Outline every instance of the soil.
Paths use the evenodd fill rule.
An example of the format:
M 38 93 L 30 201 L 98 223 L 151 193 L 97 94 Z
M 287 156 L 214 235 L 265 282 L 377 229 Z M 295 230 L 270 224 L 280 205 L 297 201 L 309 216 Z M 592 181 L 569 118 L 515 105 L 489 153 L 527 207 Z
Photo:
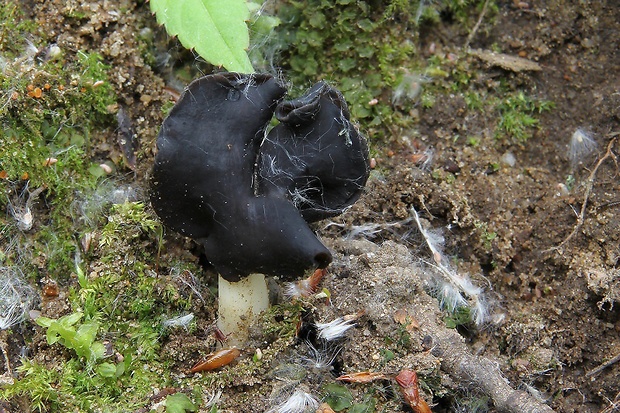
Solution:
M 494 24 L 484 24 L 471 40 L 472 49 L 491 49 L 495 44 L 510 54 L 537 62 L 542 70 L 517 72 L 493 66 L 473 56 L 466 56 L 489 83 L 501 76 L 516 90 L 530 90 L 556 104 L 553 110 L 539 114 L 540 126 L 528 141 L 493 140 L 486 117 L 469 116 L 461 96 L 439 94 L 432 108 L 420 108 L 415 141 L 404 131 L 382 139 L 390 144 L 376 149 L 375 166 L 363 197 L 346 214 L 317 228 L 337 257 L 322 284 L 331 294 L 331 305 L 315 301 L 307 320 L 323 321 L 358 313 L 355 326 L 333 354 L 333 363 L 308 365 L 300 380 L 285 368 L 311 357 L 312 350 L 304 340 L 289 342 L 290 348 L 248 383 L 235 383 L 223 389 L 218 405 L 225 412 L 265 411 L 283 400 L 293 384 L 318 394 L 326 376 L 372 370 L 392 376 L 405 367 L 417 371 L 427 382 L 421 393 L 435 411 L 476 411 L 456 398 L 482 394 L 480 387 L 439 368 L 445 356 L 433 352 L 433 338 L 446 319 L 428 293 L 430 255 L 412 218 L 412 208 L 419 212 L 427 229 L 442 230 L 446 251 L 460 274 L 471 274 L 475 283 L 483 287 L 491 320 L 479 329 L 470 323 L 457 327 L 472 356 L 492 359 L 511 384 L 559 412 L 608 412 L 620 410 L 620 363 L 604 364 L 620 353 L 620 168 L 617 157 L 620 152 L 620 30 L 620 9 L 615 1 L 575 2 L 554 0 L 531 2 L 498 2 L 499 13 Z M 161 106 L 171 100 L 165 88 L 176 89 L 180 83 L 164 66 L 146 65 L 140 54 L 136 34 L 147 27 L 156 38 L 164 36 L 145 5 L 123 0 L 99 2 L 29 2 L 29 14 L 64 49 L 97 49 L 113 68 L 111 80 L 136 131 L 141 147 L 133 183 L 146 188 L 154 154 L 157 132 L 162 120 Z M 440 48 L 456 51 L 468 37 L 447 21 L 423 29 L 418 48 L 428 55 Z M 180 386 L 190 357 L 202 346 L 189 333 L 170 337 L 162 352 L 176 358 Z M 396 388 L 388 379 L 373 386 L 379 404 L 376 411 L 411 411 L 393 394 Z M 569 143 L 576 129 L 582 129 L 597 142 L 598 150 L 571 164 Z M 419 325 L 409 331 L 410 342 L 386 345 L 386 337 L 397 337 L 403 326 L 393 319 L 397 309 L 404 309 Z M 410 156 L 420 145 L 434 149 L 431 167 L 420 168 Z M 120 156 L 104 142 L 116 139 L 113 127 L 101 134 L 98 154 L 102 159 Z M 61 9 L 92 7 L 92 17 L 69 20 Z M 359 403 L 371 387 L 353 383 L 350 388 Z M 171 234 L 167 243 L 170 255 L 187 244 Z M 480 146 L 468 145 L 454 136 L 482 135 Z M 48 359 L 58 355 L 48 346 L 31 348 L 32 352 L 49 351 Z M 397 357 L 387 360 L 383 347 L 395 350 Z M 168 49 L 177 58 L 183 51 Z M 131 13 L 110 13 L 123 8 Z M 567 189 L 567 177 L 575 178 Z

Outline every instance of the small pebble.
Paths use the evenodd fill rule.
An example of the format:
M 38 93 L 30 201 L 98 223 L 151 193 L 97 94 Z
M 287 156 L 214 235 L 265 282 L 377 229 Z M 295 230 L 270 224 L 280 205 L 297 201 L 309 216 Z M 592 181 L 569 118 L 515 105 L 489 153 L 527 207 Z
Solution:
M 460 172 L 461 168 L 459 166 L 455 161 L 451 160 L 447 160 L 444 164 L 444 170 L 446 170 L 448 172 L 455 174 L 459 172 Z
M 506 152 L 502 157 L 501 160 L 503 163 L 511 167 L 514 167 L 516 163 L 516 159 L 514 155 L 510 152 Z

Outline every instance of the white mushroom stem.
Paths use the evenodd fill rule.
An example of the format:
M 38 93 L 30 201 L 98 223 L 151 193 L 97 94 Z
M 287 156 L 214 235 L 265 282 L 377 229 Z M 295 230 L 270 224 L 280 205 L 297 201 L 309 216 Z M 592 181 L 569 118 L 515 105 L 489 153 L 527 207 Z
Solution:
M 219 316 L 217 324 L 220 331 L 229 337 L 226 343 L 227 347 L 236 346 L 240 348 L 245 347 L 249 336 L 249 328 L 256 320 L 260 313 L 268 309 L 269 305 L 269 298 L 267 285 L 264 274 L 252 274 L 247 277 L 237 282 L 229 282 L 219 276 L 218 286 L 219 306 Z

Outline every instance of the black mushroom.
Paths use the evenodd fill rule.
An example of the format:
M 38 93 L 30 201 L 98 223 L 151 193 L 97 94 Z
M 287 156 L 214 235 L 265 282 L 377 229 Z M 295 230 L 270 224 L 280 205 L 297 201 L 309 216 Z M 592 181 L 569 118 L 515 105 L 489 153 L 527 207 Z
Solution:
M 157 142 L 158 151 L 153 172 L 151 200 L 156 212 L 167 226 L 202 243 L 208 260 L 227 281 L 236 281 L 251 273 L 292 277 L 300 276 L 308 269 L 325 267 L 333 260 L 329 250 L 321 243 L 306 223 L 338 214 L 357 199 L 368 177 L 368 151 L 365 141 L 351 124 L 346 104 L 340 93 L 321 82 L 297 100 L 282 101 L 286 91 L 276 79 L 266 74 L 251 74 L 221 73 L 203 77 L 191 83 L 162 125 Z M 266 134 L 274 113 L 281 123 Z

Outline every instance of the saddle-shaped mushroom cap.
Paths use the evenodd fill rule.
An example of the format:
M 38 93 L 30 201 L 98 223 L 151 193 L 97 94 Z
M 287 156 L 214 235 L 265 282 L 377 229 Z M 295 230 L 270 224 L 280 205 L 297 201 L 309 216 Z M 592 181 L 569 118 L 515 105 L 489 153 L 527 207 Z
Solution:
M 285 90 L 271 75 L 225 73 L 203 77 L 191 83 L 163 123 L 157 142 L 158 151 L 153 172 L 151 200 L 156 212 L 167 226 L 203 243 L 208 260 L 226 280 L 235 281 L 252 273 L 290 277 L 299 276 L 309 269 L 326 267 L 332 260 L 331 253 L 318 239 L 284 191 L 264 190 L 258 185 L 258 155 L 265 132 L 277 105 L 283 98 Z

